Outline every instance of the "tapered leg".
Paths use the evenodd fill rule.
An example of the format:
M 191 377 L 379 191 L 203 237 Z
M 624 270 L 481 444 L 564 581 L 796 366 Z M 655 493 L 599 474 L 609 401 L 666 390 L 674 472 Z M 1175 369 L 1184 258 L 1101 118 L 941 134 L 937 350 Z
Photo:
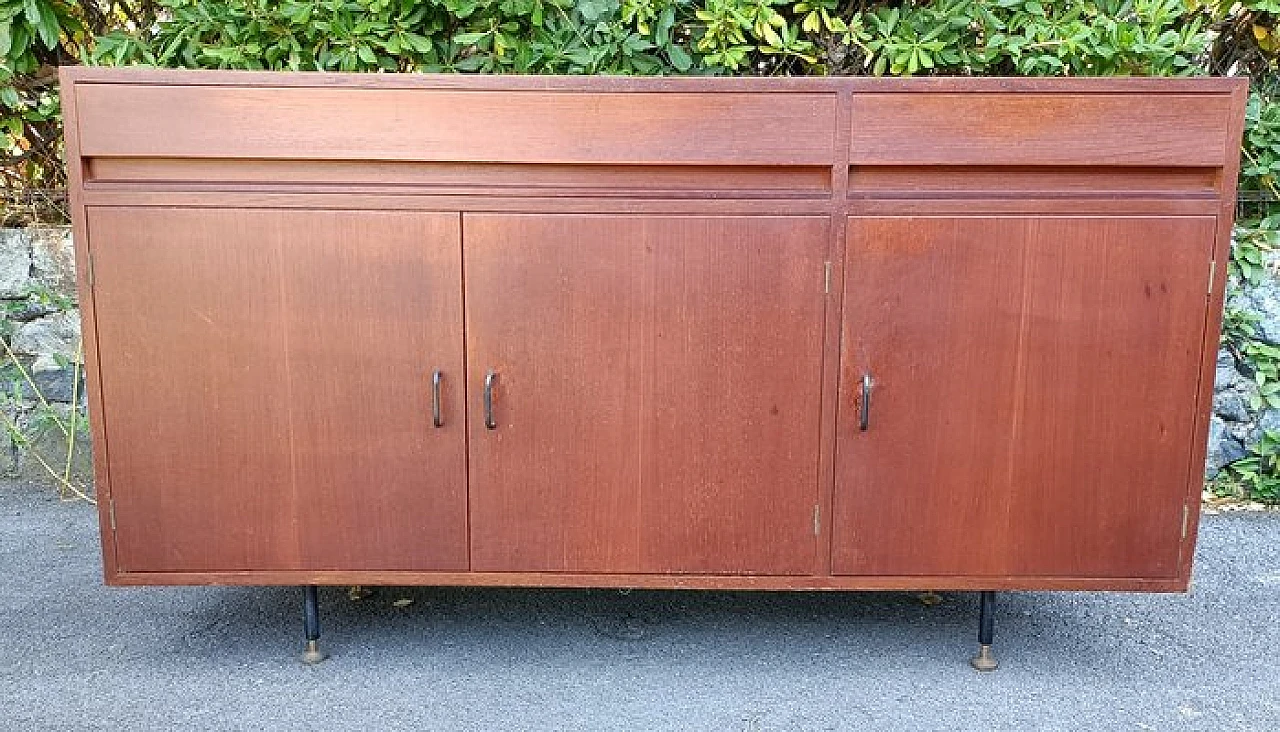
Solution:
M 971 659 L 971 666 L 980 671 L 994 671 L 999 667 L 991 649 L 994 633 L 994 614 L 995 592 L 991 591 L 982 591 L 980 595 L 979 640 L 979 653 Z
M 307 584 L 304 588 L 304 625 L 306 640 L 306 645 L 302 657 L 303 663 L 309 665 L 316 664 L 327 658 L 327 654 L 320 651 L 318 643 L 320 634 L 317 586 Z

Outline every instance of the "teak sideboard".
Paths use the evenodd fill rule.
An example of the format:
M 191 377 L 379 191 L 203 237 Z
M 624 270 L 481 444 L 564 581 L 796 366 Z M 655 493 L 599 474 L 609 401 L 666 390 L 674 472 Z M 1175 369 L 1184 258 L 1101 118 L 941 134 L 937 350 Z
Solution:
M 981 667 L 990 668 L 991 592 L 1020 589 L 1185 591 L 1190 578 L 1246 93 L 1244 79 L 676 79 L 367 75 L 63 68 L 62 86 L 106 580 L 111 584 L 292 584 L 306 587 L 307 638 L 316 652 L 315 584 L 811 589 L 949 589 L 982 591 Z

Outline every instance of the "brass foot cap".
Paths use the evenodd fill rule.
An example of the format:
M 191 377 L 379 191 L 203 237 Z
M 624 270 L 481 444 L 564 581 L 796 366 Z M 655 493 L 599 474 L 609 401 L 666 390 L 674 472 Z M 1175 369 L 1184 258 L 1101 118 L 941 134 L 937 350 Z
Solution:
M 309 665 L 315 665 L 325 660 L 329 655 L 319 650 L 318 641 L 308 641 L 305 649 L 301 657 L 302 663 Z
M 998 667 L 998 663 L 993 654 L 989 645 L 981 645 L 978 655 L 971 659 L 970 663 L 973 668 L 979 671 L 995 671 Z

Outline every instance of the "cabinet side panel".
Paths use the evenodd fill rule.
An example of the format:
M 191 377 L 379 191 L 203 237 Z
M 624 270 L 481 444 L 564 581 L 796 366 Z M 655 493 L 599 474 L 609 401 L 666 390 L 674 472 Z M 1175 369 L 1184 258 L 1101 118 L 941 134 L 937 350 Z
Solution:
M 61 106 L 63 114 L 65 151 L 68 183 L 68 207 L 71 217 L 76 266 L 76 276 L 81 322 L 81 333 L 85 372 L 86 401 L 91 432 L 94 457 L 94 492 L 98 507 L 104 574 L 107 583 L 113 583 L 117 575 L 116 546 L 111 514 L 111 491 L 97 339 L 96 311 L 90 274 L 91 250 L 83 192 L 83 165 L 79 142 L 80 124 L 75 101 L 75 86 L 72 67 L 64 66 L 59 69 Z
M 1225 165 L 1221 170 L 1220 198 L 1213 253 L 1215 268 L 1207 310 L 1202 354 L 1196 430 L 1185 502 L 1187 507 L 1186 529 L 1180 557 L 1180 579 L 1189 587 L 1198 532 L 1210 426 L 1213 415 L 1212 407 L 1217 356 L 1219 352 L 1236 207 L 1248 87 L 1246 83 L 1238 83 L 1233 90 L 1231 112 L 1227 120 L 1224 148 Z

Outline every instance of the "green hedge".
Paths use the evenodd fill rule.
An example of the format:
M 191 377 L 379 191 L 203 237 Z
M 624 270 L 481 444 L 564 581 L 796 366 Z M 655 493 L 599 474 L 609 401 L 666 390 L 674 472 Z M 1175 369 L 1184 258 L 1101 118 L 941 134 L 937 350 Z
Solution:
M 1207 46 L 1210 13 L 1179 0 L 1042 3 L 1038 0 L 946 0 L 934 3 L 867 3 L 867 9 L 851 9 L 836 0 L 704 0 L 513 0 L 367 1 L 175 0 L 166 4 L 172 18 L 145 34 L 115 31 L 100 39 L 92 55 L 97 62 L 229 68 L 600 74 L 904 74 L 927 73 L 1000 74 L 1190 74 Z

